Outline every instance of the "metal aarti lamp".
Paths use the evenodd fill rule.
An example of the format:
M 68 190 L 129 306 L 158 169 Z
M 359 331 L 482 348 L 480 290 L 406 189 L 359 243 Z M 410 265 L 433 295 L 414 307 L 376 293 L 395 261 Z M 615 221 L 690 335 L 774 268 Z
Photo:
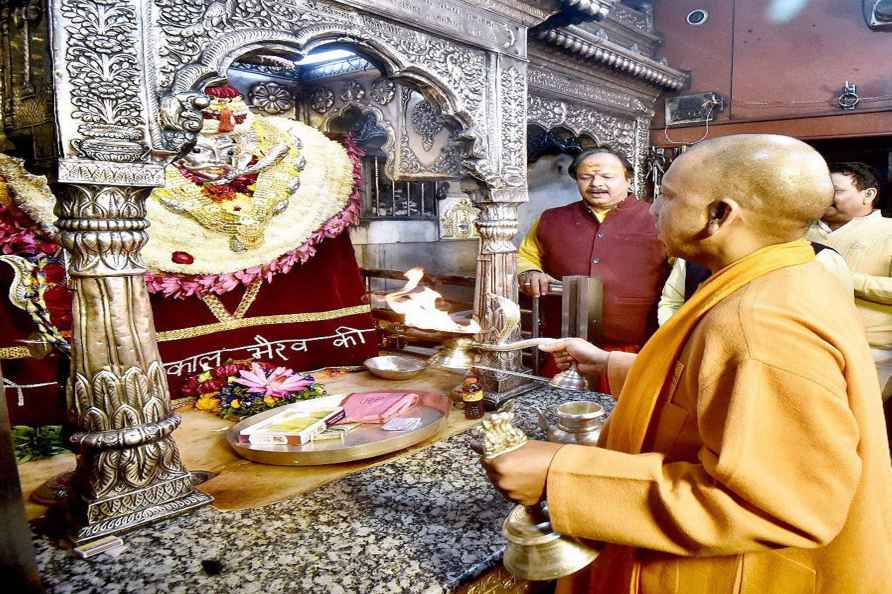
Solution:
M 456 332 L 442 332 L 442 336 L 446 339 L 440 351 L 430 357 L 429 366 L 452 371 L 463 371 L 474 367 L 481 352 L 509 352 L 552 343 L 558 339 L 541 337 L 511 342 L 507 340 L 519 326 L 520 318 L 520 309 L 518 304 L 499 295 L 490 294 L 487 296 L 495 302 L 498 312 L 494 343 L 481 342 L 470 338 L 470 334 L 464 334 Z M 574 362 L 569 368 L 555 375 L 549 383 L 553 387 L 566 390 L 583 391 L 588 389 L 586 380 L 578 371 Z

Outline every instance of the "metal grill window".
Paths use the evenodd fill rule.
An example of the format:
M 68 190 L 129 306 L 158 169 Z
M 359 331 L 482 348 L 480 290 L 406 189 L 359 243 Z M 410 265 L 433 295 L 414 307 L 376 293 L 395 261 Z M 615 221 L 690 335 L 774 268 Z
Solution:
M 363 159 L 363 171 L 365 183 L 365 200 L 364 217 L 380 219 L 437 219 L 437 200 L 444 197 L 448 189 L 448 182 L 422 181 L 410 181 L 394 182 L 385 173 L 385 165 L 386 159 L 384 155 L 369 155 Z

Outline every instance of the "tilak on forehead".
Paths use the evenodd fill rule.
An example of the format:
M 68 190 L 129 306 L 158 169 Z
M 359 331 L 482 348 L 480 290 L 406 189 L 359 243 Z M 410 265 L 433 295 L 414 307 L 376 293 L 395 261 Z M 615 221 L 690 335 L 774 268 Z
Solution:
M 577 176 L 581 175 L 603 173 L 612 173 L 625 174 L 625 168 L 620 160 L 609 153 L 598 153 L 585 159 L 577 168 Z M 606 156 L 609 158 L 597 158 L 602 156 Z

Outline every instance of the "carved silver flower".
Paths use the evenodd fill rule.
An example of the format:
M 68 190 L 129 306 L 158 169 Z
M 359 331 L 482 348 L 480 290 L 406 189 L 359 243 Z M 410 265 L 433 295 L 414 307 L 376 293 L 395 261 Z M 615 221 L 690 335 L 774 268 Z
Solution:
M 528 119 L 532 122 L 539 124 L 546 129 L 549 129 L 560 124 L 566 120 L 566 105 L 560 101 L 530 95 L 528 98 Z
M 357 81 L 350 81 L 345 88 L 340 97 L 344 103 L 352 103 L 362 101 L 366 94 L 366 92 L 362 84 Z
M 396 84 L 391 80 L 383 78 L 374 81 L 370 88 L 370 96 L 374 102 L 380 105 L 387 105 L 394 99 L 396 91 Z
M 418 103 L 414 106 L 411 115 L 411 122 L 414 129 L 421 137 L 424 148 L 429 151 L 432 147 L 434 142 L 434 138 L 443 128 L 443 119 L 439 111 L 426 100 Z
M 294 99 L 290 91 L 281 85 L 274 82 L 262 82 L 253 86 L 250 93 L 252 102 L 255 107 L 260 109 L 269 114 L 274 115 L 289 111 L 294 106 Z
M 320 114 L 325 114 L 333 107 L 335 100 L 335 96 L 333 91 L 326 87 L 321 87 L 314 90 L 311 95 L 311 108 L 316 112 Z

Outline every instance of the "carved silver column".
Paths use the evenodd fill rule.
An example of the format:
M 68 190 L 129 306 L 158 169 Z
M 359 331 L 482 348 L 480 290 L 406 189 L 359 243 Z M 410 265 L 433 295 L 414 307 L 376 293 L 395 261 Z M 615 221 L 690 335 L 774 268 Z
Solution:
M 497 149 L 487 160 L 478 164 L 472 174 L 482 182 L 480 191 L 474 193 L 475 205 L 481 210 L 476 224 L 481 238 L 477 267 L 477 279 L 475 295 L 475 312 L 483 328 L 499 327 L 493 318 L 500 313 L 491 295 L 497 295 L 518 302 L 516 249 L 512 241 L 517 231 L 517 206 L 528 200 L 526 175 L 527 65 L 525 61 L 500 55 L 494 59 L 494 80 L 496 92 L 488 107 L 493 115 L 493 129 L 498 131 L 490 137 Z M 529 381 L 516 376 L 494 371 L 484 371 L 482 379 L 490 407 L 497 407 L 509 399 L 530 388 Z M 485 353 L 482 363 L 488 367 L 517 372 L 524 371 L 519 352 Z M 510 340 L 520 339 L 518 330 Z
M 68 383 L 69 403 L 80 431 L 70 438 L 80 447 L 69 506 L 70 536 L 75 542 L 83 542 L 186 511 L 210 502 L 212 498 L 193 489 L 190 476 L 183 466 L 171 434 L 181 420 L 171 413 L 167 382 L 155 340 L 155 329 L 144 277 L 145 269 L 138 254 L 147 240 L 145 201 L 152 188 L 92 185 L 66 185 L 62 190 L 57 212 L 62 244 L 72 257 L 69 270 L 74 291 L 71 375 Z
M 513 190 L 488 190 L 476 204 L 480 211 L 476 224 L 481 238 L 480 251 L 477 262 L 477 280 L 475 288 L 475 312 L 484 328 L 500 327 L 496 318 L 500 313 L 497 302 L 490 296 L 495 295 L 506 297 L 514 302 L 518 302 L 517 265 L 516 250 L 512 242 L 517 230 L 517 207 L 520 199 L 518 191 Z M 484 370 L 482 379 L 490 406 L 496 408 L 509 399 L 521 393 L 529 387 L 527 380 L 513 375 Z M 481 353 L 481 361 L 484 366 L 511 371 L 524 371 L 519 350 L 501 353 Z M 518 329 L 508 340 L 520 340 L 520 334 Z M 487 342 L 491 337 L 484 337 Z

